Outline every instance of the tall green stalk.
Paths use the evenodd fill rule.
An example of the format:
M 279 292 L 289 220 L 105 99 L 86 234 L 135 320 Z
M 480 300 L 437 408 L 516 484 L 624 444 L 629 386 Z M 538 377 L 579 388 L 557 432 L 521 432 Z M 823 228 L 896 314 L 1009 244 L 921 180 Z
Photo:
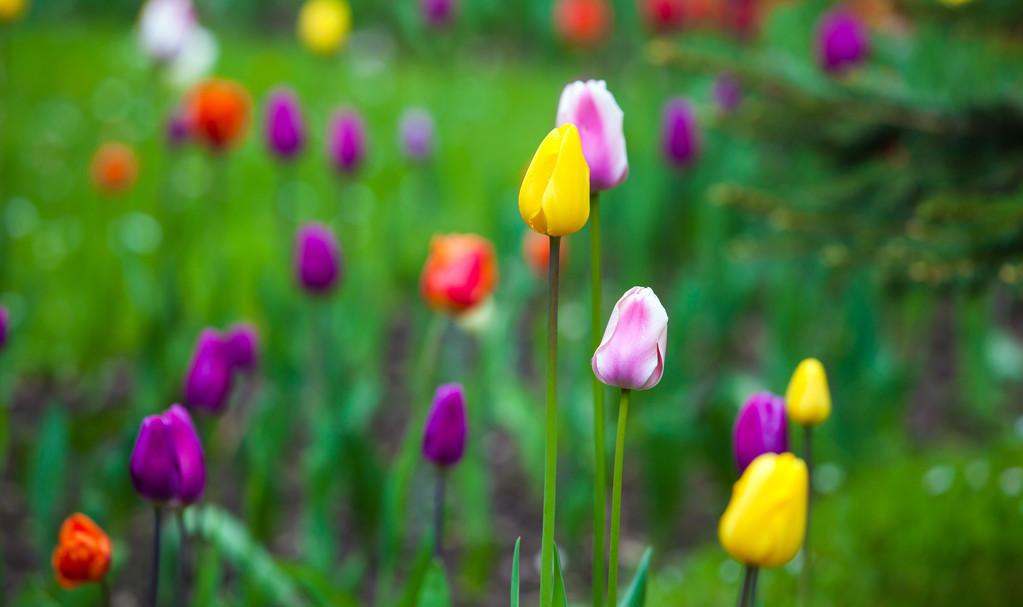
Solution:
M 738 603 L 738 607 L 752 607 L 755 603 L 756 589 L 759 569 L 751 565 L 746 565 L 743 582 Z
M 803 427 L 804 432 L 803 437 L 804 459 L 807 469 L 807 479 L 808 483 L 804 540 L 802 551 L 802 565 L 800 579 L 800 604 L 804 607 L 808 607 L 812 600 L 812 569 L 811 546 L 811 518 L 813 488 L 812 479 L 813 454 L 812 449 L 812 426 L 807 425 Z
M 557 369 L 557 326 L 560 249 L 560 237 L 551 236 L 549 244 L 548 301 L 547 401 L 546 406 L 546 431 L 541 560 L 540 603 L 542 607 L 551 607 L 553 603 L 554 561 L 554 537 L 556 490 L 558 424 L 557 389 L 556 381 Z
M 592 572 L 592 607 L 604 607 L 604 577 L 606 506 L 606 473 L 607 469 L 605 445 L 604 385 L 594 374 L 592 378 L 594 428 L 594 498 Z M 602 275 L 599 200 L 599 192 L 593 192 L 591 196 L 590 226 L 591 246 L 591 344 L 594 353 L 599 346 L 601 341 L 602 307 Z
M 607 602 L 612 606 L 617 604 L 618 558 L 620 527 L 620 520 L 622 485 L 625 439 L 630 398 L 630 389 L 623 388 L 621 392 L 615 448 L 612 495 L 611 529 L 609 543 Z

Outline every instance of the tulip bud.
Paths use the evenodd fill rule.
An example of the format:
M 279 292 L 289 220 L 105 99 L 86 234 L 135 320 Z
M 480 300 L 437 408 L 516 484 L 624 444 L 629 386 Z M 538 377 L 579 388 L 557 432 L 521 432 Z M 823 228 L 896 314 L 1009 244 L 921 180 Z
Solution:
M 816 46 L 818 62 L 824 70 L 831 74 L 840 74 L 862 62 L 869 52 L 869 34 L 863 23 L 851 12 L 843 8 L 838 8 L 823 15 L 818 23 L 816 37 Z
M 458 463 L 464 454 L 467 438 L 467 419 L 464 390 L 460 384 L 444 384 L 437 388 L 424 430 L 423 441 L 423 456 L 441 468 L 448 468 Z
M 266 111 L 265 134 L 268 147 L 277 157 L 283 160 L 289 160 L 295 157 L 303 150 L 305 141 L 305 128 L 298 100 L 294 93 L 287 89 L 278 89 L 271 93 L 268 99 Z
M 549 238 L 531 230 L 527 230 L 524 235 L 522 253 L 527 265 L 538 277 L 546 277 L 549 270 L 550 253 Z M 559 262 L 563 267 L 566 262 L 568 248 L 568 240 L 562 240 L 559 249 Z
M 166 412 L 143 419 L 130 459 L 130 471 L 133 484 L 137 493 L 146 499 L 161 503 L 168 502 L 174 505 L 188 505 L 200 499 L 204 491 L 206 476 L 202 445 L 188 412 L 179 405 L 172 405 Z
M 455 16 L 456 12 L 456 0 L 420 0 L 420 7 L 425 22 L 431 26 L 439 28 L 445 27 L 451 23 Z
M 549 236 L 562 236 L 576 232 L 584 226 L 589 217 L 589 169 L 583 154 L 578 129 L 573 124 L 565 124 L 553 130 L 544 138 L 532 159 L 522 182 L 519 195 L 519 212 L 531 229 Z
M 805 426 L 813 426 L 822 423 L 829 417 L 831 408 L 831 399 L 825 370 L 821 362 L 815 358 L 808 358 L 799 363 L 789 383 L 785 397 L 788 415 L 795 422 Z
M 783 565 L 793 558 L 799 549 L 804 537 L 808 483 L 807 467 L 803 461 L 790 453 L 776 454 L 768 453 L 759 456 L 747 467 L 738 481 L 734 484 L 731 499 L 719 523 L 718 534 L 721 545 L 735 559 L 748 565 L 760 567 L 771 567 Z
M 195 136 L 216 152 L 223 151 L 240 140 L 247 125 L 249 108 L 249 102 L 247 94 L 241 86 L 233 81 L 221 79 L 211 79 L 197 85 L 189 97 L 188 108 L 188 121 Z
M 420 108 L 410 108 L 403 113 L 399 125 L 399 143 L 406 156 L 413 161 L 425 161 L 432 155 L 434 144 L 434 133 L 435 129 L 433 119 L 429 112 Z
M 298 232 L 296 255 L 296 273 L 301 284 L 306 290 L 315 295 L 326 294 L 333 290 L 341 276 L 341 253 L 337 242 L 332 232 L 327 227 L 320 224 L 311 223 L 302 227 Z
M 308 0 L 303 5 L 299 14 L 297 27 L 300 40 L 313 54 L 328 55 L 336 52 L 347 39 L 351 26 L 351 13 L 348 4 L 341 0 Z
M 691 166 L 699 155 L 701 146 L 699 131 L 694 110 L 689 102 L 681 98 L 676 98 L 669 101 L 664 109 L 662 119 L 662 146 L 665 157 L 668 163 L 678 168 L 685 168 Z
M 610 189 L 620 184 L 626 177 L 629 170 L 623 126 L 623 113 L 604 81 L 576 81 L 566 86 L 561 95 L 557 115 L 557 125 L 574 124 L 578 130 L 585 159 L 589 169 L 591 191 L 601 191 Z
M 164 62 L 172 60 L 182 52 L 192 31 L 198 24 L 194 10 L 190 0 L 149 0 L 143 5 L 138 24 L 138 39 L 142 50 L 154 60 Z
M 8 336 L 9 324 L 9 313 L 6 307 L 0 305 L 0 350 L 6 345 Z
M 555 29 L 561 38 L 568 44 L 579 47 L 593 47 L 603 41 L 609 29 L 611 18 L 611 9 L 607 4 L 606 0 L 557 0 L 554 6 Z
M 616 303 L 601 342 L 592 358 L 592 370 L 602 383 L 610 386 L 634 390 L 646 390 L 658 385 L 663 373 L 666 349 L 668 316 L 652 289 L 643 287 L 633 287 Z
M 60 529 L 57 546 L 52 554 L 51 563 L 58 582 L 64 589 L 71 589 L 86 583 L 98 583 L 103 581 L 110 568 L 112 553 L 111 541 L 105 532 L 87 516 L 81 513 L 74 513 L 63 522 Z
M 685 0 L 642 0 L 642 6 L 646 23 L 651 30 L 658 32 L 671 32 L 681 30 L 686 20 Z
M 342 110 L 334 114 L 329 130 L 328 143 L 328 149 L 329 155 L 336 169 L 345 174 L 354 174 L 360 167 L 364 159 L 366 147 L 366 137 L 364 124 L 360 116 L 354 110 Z
M 224 338 L 214 329 L 204 329 L 200 334 L 190 363 L 185 382 L 185 401 L 187 405 L 204 409 L 214 412 L 222 411 L 228 403 L 232 385 L 232 368 Z
M 735 76 L 726 73 L 718 76 L 714 84 L 714 97 L 719 110 L 724 113 L 730 113 L 736 110 L 741 103 L 743 95 L 741 82 Z
M 0 0 L 0 24 L 12 23 L 20 18 L 24 13 L 27 7 L 28 0 Z
M 788 430 L 784 400 L 780 397 L 768 392 L 758 392 L 749 397 L 739 412 L 733 431 L 733 448 L 736 462 L 740 472 L 744 471 L 755 458 L 765 453 L 783 453 L 788 451 Z
M 475 307 L 492 294 L 496 285 L 498 273 L 496 255 L 492 244 L 481 236 L 470 234 L 437 235 L 431 240 L 430 251 L 421 276 L 421 292 L 428 305 L 436 310 L 459 314 Z
M 228 331 L 225 340 L 226 356 L 231 366 L 239 371 L 248 372 L 252 371 L 257 367 L 259 359 L 259 337 L 255 328 L 247 324 L 237 324 Z
M 135 182 L 138 172 L 138 161 L 134 150 L 125 144 L 114 142 L 102 144 L 95 153 L 92 160 L 91 169 L 92 179 L 97 189 L 106 194 L 117 194 L 129 189 Z

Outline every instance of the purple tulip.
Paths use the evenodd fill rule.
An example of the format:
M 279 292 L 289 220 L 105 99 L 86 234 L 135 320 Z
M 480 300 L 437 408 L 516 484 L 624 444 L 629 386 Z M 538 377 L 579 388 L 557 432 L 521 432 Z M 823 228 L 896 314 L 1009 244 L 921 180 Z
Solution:
M 300 228 L 297 239 L 296 256 L 296 270 L 300 283 L 312 294 L 326 294 L 334 288 L 341 274 L 340 260 L 341 254 L 338 244 L 332 232 L 324 225 L 312 223 Z
M 667 339 L 667 313 L 652 289 L 643 287 L 633 287 L 616 303 L 601 342 L 592 358 L 592 371 L 603 384 L 625 389 L 642 390 L 650 389 L 658 384 L 663 374 Z
M 843 8 L 838 8 L 823 15 L 818 24 L 816 40 L 817 59 L 822 68 L 831 74 L 840 74 L 862 62 L 869 52 L 869 35 L 866 27 L 853 13 Z
M 455 16 L 456 10 L 456 0 L 420 0 L 421 11 L 425 22 L 432 26 L 440 28 L 449 25 Z
M 718 76 L 714 84 L 713 94 L 719 110 L 725 113 L 730 113 L 736 110 L 741 103 L 743 95 L 741 82 L 735 76 L 726 73 Z
M 282 160 L 289 160 L 295 157 L 303 150 L 305 141 L 305 128 L 298 100 L 294 93 L 287 89 L 282 88 L 272 92 L 268 99 L 266 111 L 265 136 L 269 149 Z
M 191 131 L 188 119 L 184 112 L 179 109 L 173 112 L 168 118 L 166 126 L 166 134 L 169 145 L 173 148 L 179 147 L 188 141 L 191 135 Z
M 458 463 L 464 454 L 467 438 L 468 428 L 464 390 L 460 384 L 444 384 L 437 388 L 424 430 L 422 450 L 425 457 L 439 467 L 444 468 L 450 467 Z
M 768 392 L 758 392 L 749 397 L 739 412 L 735 424 L 733 434 L 733 446 L 735 459 L 741 473 L 754 459 L 765 453 L 783 453 L 788 451 L 788 431 L 784 399 Z
M 234 369 L 244 372 L 251 372 L 257 367 L 259 359 L 259 336 L 254 326 L 247 324 L 238 324 L 231 328 L 227 333 L 225 340 L 226 351 L 229 362 Z
M 193 353 L 185 384 L 185 400 L 187 405 L 219 413 L 226 407 L 231 392 L 233 371 L 225 340 L 218 332 L 212 329 L 204 329 L 200 335 Z
M 161 414 L 147 417 L 143 419 L 130 459 L 130 473 L 135 490 L 143 497 L 155 502 L 170 502 L 175 505 L 187 505 L 200 499 L 204 491 L 206 476 L 202 445 L 188 412 L 182 406 L 175 404 Z
M 669 163 L 678 168 L 690 167 L 699 155 L 701 147 L 699 130 L 694 109 L 688 101 L 682 98 L 676 98 L 669 101 L 663 110 L 662 125 L 662 144 L 664 155 Z
M 9 321 L 9 315 L 8 311 L 4 306 L 0 306 L 0 348 L 4 347 L 7 341 Z
M 589 167 L 591 191 L 603 191 L 616 187 L 627 177 L 629 168 L 623 126 L 624 114 L 604 81 L 575 81 L 566 86 L 560 97 L 556 120 L 557 127 L 572 123 L 578 128 L 585 159 Z
M 399 136 L 401 147 L 408 158 L 414 161 L 425 161 L 432 155 L 434 145 L 435 131 L 434 121 L 429 112 L 421 108 L 410 108 L 403 113 L 399 125 Z
M 353 110 L 342 110 L 335 113 L 330 124 L 328 140 L 328 149 L 330 157 L 336 169 L 345 174 L 353 174 L 359 169 L 363 162 L 366 151 L 366 136 L 364 124 L 360 116 Z

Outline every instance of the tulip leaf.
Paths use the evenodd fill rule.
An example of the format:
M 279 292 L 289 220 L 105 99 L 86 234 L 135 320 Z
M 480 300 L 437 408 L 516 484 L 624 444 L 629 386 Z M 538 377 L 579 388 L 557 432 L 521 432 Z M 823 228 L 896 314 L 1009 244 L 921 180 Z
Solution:
M 629 586 L 618 607 L 644 607 L 646 600 L 646 593 L 648 573 L 649 568 L 652 557 L 652 548 L 647 548 L 640 561 L 639 565 Z
M 429 572 L 433 560 L 433 541 L 422 541 L 413 565 L 407 574 L 401 598 L 396 604 L 400 607 L 415 607 L 421 592 L 422 587 Z
M 447 577 L 443 564 L 439 559 L 435 559 L 432 563 L 422 586 L 418 602 L 416 607 L 450 607 L 452 603 Z
M 567 594 L 558 549 L 555 545 L 554 556 L 554 564 L 555 568 L 554 585 L 553 591 L 554 595 L 554 607 L 567 607 Z
M 510 603 L 510 607 L 519 607 L 520 583 L 520 559 L 521 537 L 516 539 L 513 556 L 511 578 Z

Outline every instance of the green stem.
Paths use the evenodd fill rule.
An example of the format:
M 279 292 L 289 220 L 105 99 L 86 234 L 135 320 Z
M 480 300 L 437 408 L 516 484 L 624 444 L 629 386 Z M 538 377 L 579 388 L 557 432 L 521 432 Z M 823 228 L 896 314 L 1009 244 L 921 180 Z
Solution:
M 546 407 L 546 431 L 541 560 L 540 598 L 542 607 L 550 607 L 553 603 L 554 554 L 554 536 L 556 493 L 558 418 L 556 377 L 557 367 L 557 325 L 560 248 L 560 237 L 551 236 L 549 241 L 548 302 L 547 400 Z
M 439 468 L 436 472 L 434 502 L 434 538 L 435 556 L 441 558 L 443 553 L 445 507 L 445 491 L 446 471 Z
M 159 504 L 154 507 L 154 519 L 152 549 L 152 554 L 148 602 L 149 607 L 156 607 L 158 600 L 158 589 L 160 569 L 161 538 L 162 508 Z
M 758 574 L 758 568 L 750 565 L 746 565 L 743 582 L 738 603 L 738 607 L 749 607 L 755 604 L 756 585 Z
M 100 604 L 105 607 L 112 607 L 111 597 L 111 593 L 109 584 L 106 578 L 105 578 L 100 581 L 100 586 L 101 600 Z
M 189 556 L 188 549 L 188 538 L 184 520 L 184 513 L 183 509 L 179 509 L 175 514 L 179 538 L 179 547 L 177 579 L 177 587 L 175 588 L 176 598 L 176 605 L 179 607 L 186 607 L 188 603 L 187 581 L 188 561 Z
M 811 517 L 813 488 L 812 479 L 813 462 L 812 439 L 813 426 L 807 425 L 803 427 L 803 437 L 804 459 L 807 469 L 807 482 L 808 480 L 805 529 L 802 553 L 802 565 L 800 579 L 800 603 L 803 607 L 807 607 L 811 604 L 812 596 L 812 569 L 811 546 Z
M 623 388 L 621 392 L 615 448 L 612 494 L 611 529 L 609 541 L 608 574 L 608 583 L 607 600 L 609 605 L 617 605 L 618 557 L 620 526 L 620 518 L 625 439 L 630 395 L 630 389 Z
M 604 607 L 603 585 L 604 577 L 606 516 L 606 471 L 604 393 L 604 385 L 594 374 L 592 378 L 594 429 L 594 504 L 593 527 L 592 580 L 592 607 Z M 590 226 L 591 246 L 591 344 L 594 351 L 599 347 L 601 341 L 602 307 L 602 277 L 599 193 L 595 191 L 591 196 Z

